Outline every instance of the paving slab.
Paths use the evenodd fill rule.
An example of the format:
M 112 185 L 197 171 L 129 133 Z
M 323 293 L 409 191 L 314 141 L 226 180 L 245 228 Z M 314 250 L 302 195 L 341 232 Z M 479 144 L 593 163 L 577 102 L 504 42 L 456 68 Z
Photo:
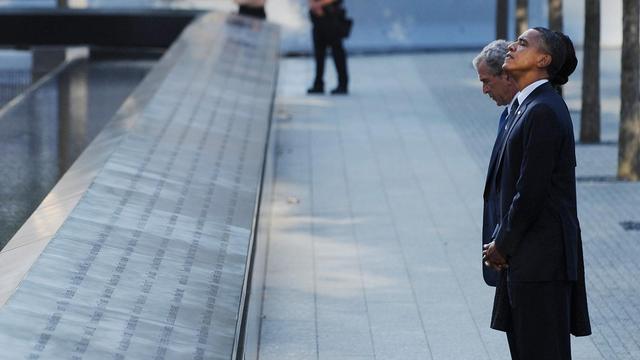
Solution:
M 414 55 L 351 58 L 352 93 L 348 97 L 308 96 L 303 91 L 312 81 L 313 65 L 311 59 L 288 59 L 282 60 L 275 114 L 277 158 L 266 283 L 260 358 L 308 359 L 510 359 L 505 334 L 489 329 L 493 290 L 482 282 L 479 245 L 482 219 L 482 187 L 500 110 L 482 92 L 471 63 L 475 51 Z M 603 72 L 603 145 L 577 145 L 579 213 L 583 231 L 593 337 L 572 338 L 574 359 L 637 359 L 640 339 L 640 284 L 633 280 L 640 272 L 636 259 L 640 256 L 639 232 L 625 229 L 638 220 L 637 207 L 640 203 L 640 184 L 615 181 L 617 71 L 615 63 L 609 61 Z M 580 67 L 564 92 L 578 130 L 580 116 Z M 295 322 L 278 321 L 290 309 Z M 615 50 L 608 50 L 602 55 L 610 59 L 620 55 Z M 332 85 L 336 78 L 329 66 L 327 84 Z M 291 337 L 291 330 L 299 328 L 305 330 Z

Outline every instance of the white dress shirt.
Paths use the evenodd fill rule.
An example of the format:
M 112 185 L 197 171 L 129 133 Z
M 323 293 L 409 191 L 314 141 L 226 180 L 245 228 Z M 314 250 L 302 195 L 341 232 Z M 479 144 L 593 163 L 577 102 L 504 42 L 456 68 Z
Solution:
M 519 106 L 523 103 L 526 98 L 537 88 L 543 84 L 548 82 L 548 79 L 541 79 L 530 84 L 520 91 L 517 95 L 518 101 L 520 105 Z

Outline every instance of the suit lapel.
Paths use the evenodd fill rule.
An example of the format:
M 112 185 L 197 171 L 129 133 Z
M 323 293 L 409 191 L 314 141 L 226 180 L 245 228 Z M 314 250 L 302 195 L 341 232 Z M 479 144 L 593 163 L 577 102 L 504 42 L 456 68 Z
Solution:
M 512 131 L 516 126 L 519 121 L 522 117 L 525 112 L 527 107 L 530 102 L 531 97 L 530 95 L 520 106 L 517 111 L 515 118 L 510 126 L 507 130 L 507 132 L 504 137 L 501 145 L 499 154 L 496 161 L 496 169 L 499 169 L 501 164 L 506 146 L 508 142 L 509 137 Z
M 499 172 L 508 140 L 513 130 L 518 124 L 518 123 L 525 113 L 527 109 L 531 102 L 535 100 L 538 96 L 544 92 L 549 91 L 554 91 L 552 86 L 548 82 L 541 85 L 534 90 L 523 102 L 520 106 L 517 111 L 516 117 L 511 125 L 507 130 L 507 132 L 504 137 L 501 146 L 500 151 L 495 164 L 496 170 L 496 179 L 499 175 Z
M 483 196 L 486 199 L 491 181 L 492 176 L 495 171 L 495 166 L 497 155 L 501 145 L 500 140 L 504 131 L 504 120 L 507 116 L 508 111 L 506 107 L 501 116 L 499 124 L 499 130 L 495 141 L 493 146 L 486 178 Z

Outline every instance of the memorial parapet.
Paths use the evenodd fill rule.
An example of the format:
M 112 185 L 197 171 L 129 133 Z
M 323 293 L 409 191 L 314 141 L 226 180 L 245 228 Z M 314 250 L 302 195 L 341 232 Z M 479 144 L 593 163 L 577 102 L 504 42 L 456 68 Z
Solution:
M 278 28 L 267 23 L 212 13 L 200 17 L 189 25 L 103 131 L 86 150 L 0 255 L 0 281 L 6 302 L 0 310 L 0 343 L 3 358 L 56 359 L 67 358 L 82 359 L 236 359 L 247 287 L 256 220 L 277 71 L 279 36 Z

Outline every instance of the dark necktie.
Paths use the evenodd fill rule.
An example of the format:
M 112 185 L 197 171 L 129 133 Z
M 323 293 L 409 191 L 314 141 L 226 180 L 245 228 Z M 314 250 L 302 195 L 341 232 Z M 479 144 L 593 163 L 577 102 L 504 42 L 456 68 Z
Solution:
M 500 152 L 507 133 L 516 115 L 516 112 L 519 105 L 517 98 L 516 98 L 510 109 L 510 111 L 507 116 L 506 113 L 506 109 L 501 117 L 498 132 L 491 155 L 489 172 L 487 176 L 486 185 L 487 186 L 494 181 L 494 176 L 497 171 L 498 164 L 496 164 L 497 158 Z M 497 186 L 497 180 L 494 184 Z M 506 114 L 506 119 L 503 118 Z
M 518 105 L 519 105 L 517 97 L 516 99 L 511 106 L 511 110 L 510 110 L 506 120 L 504 122 L 504 126 L 500 126 L 500 130 L 498 133 L 498 139 L 497 144 L 502 145 L 508 132 L 509 132 L 509 129 L 513 123 L 513 119 L 517 118 L 516 117 L 516 110 L 518 109 Z
M 507 132 L 516 115 L 516 111 L 519 105 L 518 99 L 516 98 L 512 105 L 508 114 L 505 120 L 501 119 L 500 123 L 500 127 L 498 133 L 496 143 L 498 150 L 500 147 L 503 142 Z
M 499 120 L 499 124 L 497 130 L 497 136 L 499 136 L 503 128 L 505 127 L 507 118 L 508 116 L 508 110 L 509 109 L 505 108 L 501 115 Z
M 511 107 L 509 114 L 506 120 L 506 123 L 504 128 L 505 134 L 511 126 L 516 116 L 516 112 L 519 105 L 519 102 L 517 97 Z

